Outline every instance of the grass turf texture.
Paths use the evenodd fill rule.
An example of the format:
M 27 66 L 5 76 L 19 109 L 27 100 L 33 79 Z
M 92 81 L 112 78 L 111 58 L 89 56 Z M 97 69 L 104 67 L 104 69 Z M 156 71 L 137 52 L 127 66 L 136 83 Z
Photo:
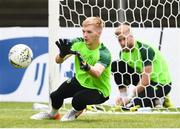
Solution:
M 33 103 L 25 103 L 5 102 L 0 102 L 0 128 L 180 128 L 180 114 L 127 114 L 99 114 L 97 115 L 87 114 L 80 116 L 77 120 L 70 122 L 62 122 L 55 120 L 31 120 L 30 117 L 32 115 L 39 112 L 40 111 L 34 111 L 32 108 Z

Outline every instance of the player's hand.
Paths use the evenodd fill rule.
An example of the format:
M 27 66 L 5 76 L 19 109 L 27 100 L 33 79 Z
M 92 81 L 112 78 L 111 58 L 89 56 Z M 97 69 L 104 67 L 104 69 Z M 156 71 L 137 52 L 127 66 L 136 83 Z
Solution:
M 115 101 L 116 105 L 123 106 L 124 106 L 130 102 L 130 99 L 127 97 L 117 97 Z
M 89 71 L 90 69 L 90 65 L 85 62 L 81 63 L 80 64 L 80 69 L 84 70 L 85 71 Z
M 71 54 L 72 54 L 71 48 L 71 44 L 70 40 L 66 39 L 61 40 L 63 39 L 58 39 L 60 40 L 55 42 L 55 43 L 59 49 L 60 50 L 60 54 L 59 54 L 61 58 L 64 58 L 66 55 Z
M 79 52 L 76 52 L 76 54 L 79 60 L 80 64 L 80 69 L 84 70 L 85 71 L 89 71 L 90 69 L 90 65 L 85 62 L 81 56 Z

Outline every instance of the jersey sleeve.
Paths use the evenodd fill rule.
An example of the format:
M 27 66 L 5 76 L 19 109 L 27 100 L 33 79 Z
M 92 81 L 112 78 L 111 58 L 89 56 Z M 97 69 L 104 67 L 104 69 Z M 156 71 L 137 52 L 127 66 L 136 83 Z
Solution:
M 76 51 L 78 50 L 80 46 L 79 47 L 79 42 L 83 42 L 84 40 L 84 39 L 80 37 L 78 38 L 72 39 L 71 41 L 72 45 L 71 46 L 71 50 Z
M 153 60 L 155 55 L 155 51 L 150 47 L 141 46 L 143 47 L 140 49 L 142 59 L 144 66 L 152 65 Z
M 98 63 L 102 64 L 105 68 L 109 66 L 111 62 L 111 55 L 109 51 L 107 50 L 109 49 L 103 48 L 105 49 L 100 49 L 100 57 L 97 63 Z
M 83 42 L 85 40 L 81 37 L 79 37 L 71 40 L 72 44 L 78 42 Z

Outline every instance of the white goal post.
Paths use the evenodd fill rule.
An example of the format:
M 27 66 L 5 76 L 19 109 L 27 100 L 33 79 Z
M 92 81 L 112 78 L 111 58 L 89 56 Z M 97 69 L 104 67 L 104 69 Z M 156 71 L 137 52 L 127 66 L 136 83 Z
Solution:
M 167 61 L 169 65 L 173 83 L 172 86 L 172 90 L 170 94 L 170 97 L 173 102 L 175 107 L 180 107 L 180 97 L 179 93 L 180 89 L 180 80 L 177 75 L 180 75 L 180 60 L 177 59 L 177 55 L 180 55 L 179 48 L 180 50 L 180 28 L 180 1 L 178 0 L 49 0 L 49 82 L 50 92 L 54 90 L 65 80 L 73 75 L 73 58 L 69 59 L 66 63 L 61 65 L 57 65 L 54 60 L 56 55 L 59 51 L 55 45 L 54 42 L 60 38 L 70 38 L 70 39 L 82 36 L 81 32 L 81 28 L 82 21 L 86 18 L 90 16 L 99 16 L 104 20 L 105 24 L 105 28 L 102 35 L 101 39 L 111 51 L 113 60 L 117 60 L 120 48 L 117 44 L 116 39 L 114 35 L 114 29 L 121 23 L 127 23 L 132 26 L 134 35 L 139 39 L 143 41 L 147 41 L 151 43 L 156 47 L 161 50 Z M 106 104 L 114 105 L 114 99 L 118 93 L 117 87 L 112 78 L 112 91 L 110 99 Z

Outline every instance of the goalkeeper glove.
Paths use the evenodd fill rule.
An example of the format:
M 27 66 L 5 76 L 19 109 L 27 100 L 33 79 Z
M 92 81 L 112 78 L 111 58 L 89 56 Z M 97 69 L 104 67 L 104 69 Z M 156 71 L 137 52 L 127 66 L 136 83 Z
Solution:
M 70 40 L 66 39 L 62 40 L 63 39 L 58 39 L 60 40 L 55 42 L 55 43 L 59 49 L 60 50 L 60 54 L 59 54 L 61 58 L 63 58 L 67 55 L 72 53 L 71 48 L 71 44 Z
M 80 69 L 84 70 L 85 71 L 89 71 L 90 69 L 90 65 L 86 63 L 80 63 Z
M 79 52 L 76 52 L 76 54 L 79 60 L 80 64 L 80 69 L 81 69 L 85 71 L 89 71 L 90 69 L 90 65 L 85 62 L 84 61 Z

